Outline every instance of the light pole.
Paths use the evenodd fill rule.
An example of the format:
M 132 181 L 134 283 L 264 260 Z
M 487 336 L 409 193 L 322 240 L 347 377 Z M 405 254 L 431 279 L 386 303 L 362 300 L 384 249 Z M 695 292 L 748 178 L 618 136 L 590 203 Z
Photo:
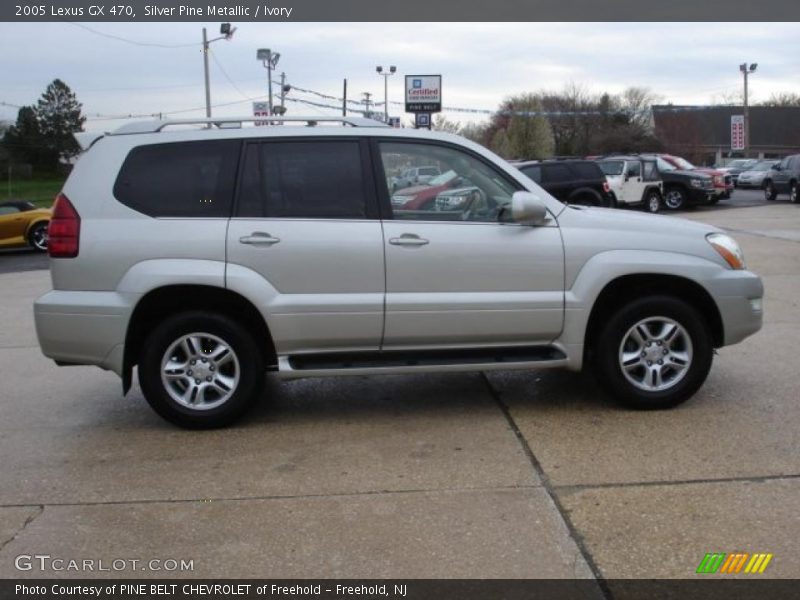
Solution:
M 268 49 L 257 49 L 257 59 L 261 61 L 263 65 L 268 71 L 268 102 L 269 112 L 272 117 L 273 113 L 273 109 L 271 73 L 276 66 L 280 58 L 280 53 L 274 52 L 267 48 Z
M 382 66 L 377 66 L 376 71 L 379 75 L 383 76 L 385 81 L 384 92 L 385 90 L 384 99 L 384 122 L 388 123 L 388 78 L 392 75 L 396 73 L 396 66 L 393 65 L 389 67 L 389 71 L 385 72 Z
M 369 92 L 362 92 L 362 96 L 364 97 L 364 101 L 365 107 L 364 116 L 367 118 L 371 118 L 372 114 L 370 110 L 371 98 L 372 94 Z
M 748 66 L 747 63 L 743 63 L 738 66 L 741 73 L 742 71 L 744 82 L 743 110 L 744 114 L 744 136 L 745 140 L 744 147 L 744 153 L 745 159 L 748 155 L 750 144 L 750 125 L 749 116 L 748 93 L 748 76 L 752 74 L 756 71 L 758 65 L 757 63 L 753 63 Z
M 206 111 L 206 117 L 210 119 L 211 115 L 210 87 L 208 53 L 210 44 L 221 39 L 230 40 L 235 32 L 236 28 L 232 27 L 230 23 L 222 23 L 220 27 L 220 36 L 210 40 L 207 39 L 207 32 L 206 27 L 202 29 L 203 56 L 204 60 L 205 99 Z

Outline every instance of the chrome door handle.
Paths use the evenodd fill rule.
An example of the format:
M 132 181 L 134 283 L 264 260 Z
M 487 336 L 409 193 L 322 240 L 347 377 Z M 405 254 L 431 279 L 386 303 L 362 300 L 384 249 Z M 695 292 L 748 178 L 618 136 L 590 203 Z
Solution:
M 248 236 L 243 236 L 239 238 L 239 242 L 243 244 L 256 245 L 271 245 L 281 242 L 279 238 L 271 236 L 269 233 L 261 232 L 254 232 Z
M 421 238 L 413 234 L 403 234 L 397 238 L 390 238 L 389 243 L 393 245 L 408 246 L 421 246 L 429 244 L 429 240 Z

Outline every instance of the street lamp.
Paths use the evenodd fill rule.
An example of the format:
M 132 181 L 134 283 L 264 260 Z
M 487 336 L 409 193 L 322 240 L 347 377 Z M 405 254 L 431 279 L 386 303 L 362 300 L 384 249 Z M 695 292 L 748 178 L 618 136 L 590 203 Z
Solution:
M 396 66 L 390 66 L 388 72 L 385 72 L 382 66 L 376 66 L 376 72 L 380 75 L 384 77 L 385 84 L 384 89 L 385 93 L 384 98 L 384 122 L 388 123 L 388 77 L 396 73 Z
M 744 80 L 744 94 L 743 98 L 744 118 L 744 134 L 745 139 L 744 148 L 744 154 L 746 158 L 748 155 L 750 144 L 750 129 L 749 116 L 748 93 L 748 75 L 752 74 L 756 71 L 758 64 L 753 62 L 749 67 L 747 63 L 743 63 L 739 65 L 740 72 L 742 72 Z
M 272 71 L 276 66 L 280 58 L 280 53 L 274 52 L 267 48 L 268 49 L 257 49 L 257 60 L 261 60 L 263 65 L 268 71 L 268 106 L 270 115 L 273 115 L 272 85 L 271 80 L 271 75 Z
M 211 115 L 210 84 L 209 77 L 209 65 L 208 61 L 209 45 L 214 42 L 223 39 L 230 40 L 237 29 L 229 23 L 222 23 L 220 27 L 220 36 L 210 40 L 207 39 L 207 31 L 205 27 L 202 30 L 203 56 L 204 60 L 205 97 L 206 111 L 206 117 L 210 119 Z

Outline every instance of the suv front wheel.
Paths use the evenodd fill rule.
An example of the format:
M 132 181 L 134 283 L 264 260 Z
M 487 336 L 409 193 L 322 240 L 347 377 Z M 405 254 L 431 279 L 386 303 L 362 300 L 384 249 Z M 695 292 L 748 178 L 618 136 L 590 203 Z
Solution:
M 593 351 L 595 371 L 600 382 L 610 395 L 629 407 L 637 409 L 662 409 L 676 406 L 691 397 L 705 381 L 711 367 L 713 350 L 709 328 L 699 312 L 689 304 L 669 296 L 649 296 L 629 303 L 614 314 L 602 328 Z
M 229 425 L 241 416 L 260 394 L 264 379 L 263 360 L 258 347 L 250 334 L 237 322 L 221 314 L 191 311 L 174 315 L 156 327 L 146 339 L 139 366 L 139 381 L 146 399 L 157 413 L 174 424 L 188 428 L 211 428 Z
M 774 201 L 777 197 L 777 192 L 772 181 L 767 181 L 764 185 L 764 190 L 765 200 L 770 201 Z

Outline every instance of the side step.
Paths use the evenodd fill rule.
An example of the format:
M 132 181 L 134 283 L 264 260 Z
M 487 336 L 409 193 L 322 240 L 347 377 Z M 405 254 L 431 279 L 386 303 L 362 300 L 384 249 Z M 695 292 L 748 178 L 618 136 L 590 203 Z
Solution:
M 398 350 L 366 352 L 305 354 L 279 357 L 278 376 L 291 377 L 301 377 L 321 375 L 343 375 L 418 372 L 524 369 L 564 366 L 569 362 L 563 351 L 552 346 L 516 346 L 512 347 L 500 347 L 457 349 L 415 350 Z

